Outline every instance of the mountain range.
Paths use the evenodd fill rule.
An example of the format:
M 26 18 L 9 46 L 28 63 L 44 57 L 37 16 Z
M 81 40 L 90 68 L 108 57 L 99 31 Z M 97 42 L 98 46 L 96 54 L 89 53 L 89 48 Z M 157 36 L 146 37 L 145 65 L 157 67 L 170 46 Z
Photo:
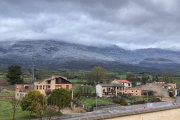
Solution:
M 122 69 L 118 66 L 131 66 L 131 68 L 136 67 L 144 69 L 144 68 L 148 69 L 152 68 L 159 69 L 165 69 L 170 70 L 178 69 L 180 65 L 180 51 L 176 51 L 154 48 L 143 49 L 131 50 L 126 50 L 116 45 L 100 46 L 90 46 L 78 44 L 59 41 L 49 40 L 31 40 L 27 41 L 0 41 L 0 65 L 9 65 L 16 64 L 24 66 L 30 66 L 31 64 L 32 56 L 35 60 L 35 65 L 40 67 L 41 66 L 53 68 L 54 67 L 67 68 L 71 69 L 72 68 L 86 69 L 86 67 L 91 68 L 96 65 L 101 65 L 111 69 L 115 68 Z

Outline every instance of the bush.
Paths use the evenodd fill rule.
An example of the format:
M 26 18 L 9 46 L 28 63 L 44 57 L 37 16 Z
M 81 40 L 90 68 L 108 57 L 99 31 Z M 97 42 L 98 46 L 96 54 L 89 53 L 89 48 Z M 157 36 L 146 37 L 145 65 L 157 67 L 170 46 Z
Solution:
M 25 94 L 25 98 L 24 96 L 23 98 L 20 105 L 23 111 L 32 111 L 30 112 L 35 111 L 37 110 L 37 107 L 38 105 L 43 106 L 43 98 L 44 100 L 43 96 L 44 97 L 39 91 L 33 90 L 29 90 L 31 91 L 28 91 L 26 95 Z M 42 109 L 44 109 L 43 107 Z
M 154 99 L 150 101 L 152 102 L 160 102 L 161 101 L 160 98 L 154 98 Z
M 124 99 L 125 98 L 120 98 L 122 99 L 114 99 L 113 102 L 117 104 L 122 104 L 126 103 Z

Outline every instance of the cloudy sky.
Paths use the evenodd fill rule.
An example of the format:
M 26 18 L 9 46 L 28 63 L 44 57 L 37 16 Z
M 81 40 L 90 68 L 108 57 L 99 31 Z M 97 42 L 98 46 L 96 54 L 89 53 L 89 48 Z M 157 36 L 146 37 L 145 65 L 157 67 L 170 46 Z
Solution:
M 180 50 L 180 0 L 0 0 L 0 41 L 11 40 L 37 40 L 41 39 L 50 40 L 61 40 L 65 41 L 90 45 L 115 44 L 126 49 L 151 48 L 163 48 L 176 49 Z

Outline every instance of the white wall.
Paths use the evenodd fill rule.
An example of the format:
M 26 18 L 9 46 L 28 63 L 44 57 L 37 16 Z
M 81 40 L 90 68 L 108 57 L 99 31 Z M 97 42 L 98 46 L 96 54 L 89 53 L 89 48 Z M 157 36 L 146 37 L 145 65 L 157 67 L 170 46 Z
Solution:
M 98 84 L 97 86 L 96 84 L 96 92 L 97 96 L 102 97 L 102 86 Z

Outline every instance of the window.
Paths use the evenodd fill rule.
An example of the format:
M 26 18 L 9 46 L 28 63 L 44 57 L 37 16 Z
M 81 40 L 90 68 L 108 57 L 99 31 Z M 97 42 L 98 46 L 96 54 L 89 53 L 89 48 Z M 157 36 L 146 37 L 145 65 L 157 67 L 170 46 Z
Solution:
M 69 89 L 69 85 L 66 85 L 66 89 Z
M 133 92 L 133 91 L 132 90 L 132 92 Z
M 47 87 L 50 88 L 50 86 Z
M 136 93 L 136 95 L 137 95 L 137 94 Z
M 44 87 L 45 87 L 43 84 L 43 89 L 44 91 Z
M 128 86 L 130 86 L 130 83 L 128 83 Z
M 107 88 L 107 92 L 110 92 L 110 88 Z
M 108 95 L 108 93 L 105 93 L 105 95 Z
M 125 90 L 125 92 L 126 92 L 126 91 Z
M 25 89 L 28 89 L 30 87 L 26 86 L 25 85 Z
M 56 84 L 61 84 L 62 82 L 61 78 L 56 78 Z
M 136 91 L 137 93 L 137 90 Z
M 40 90 L 42 90 L 42 85 L 40 85 Z
M 37 84 L 37 88 L 38 90 L 38 86 Z
M 51 84 L 51 80 L 50 80 L 46 82 L 48 83 L 46 84 Z

